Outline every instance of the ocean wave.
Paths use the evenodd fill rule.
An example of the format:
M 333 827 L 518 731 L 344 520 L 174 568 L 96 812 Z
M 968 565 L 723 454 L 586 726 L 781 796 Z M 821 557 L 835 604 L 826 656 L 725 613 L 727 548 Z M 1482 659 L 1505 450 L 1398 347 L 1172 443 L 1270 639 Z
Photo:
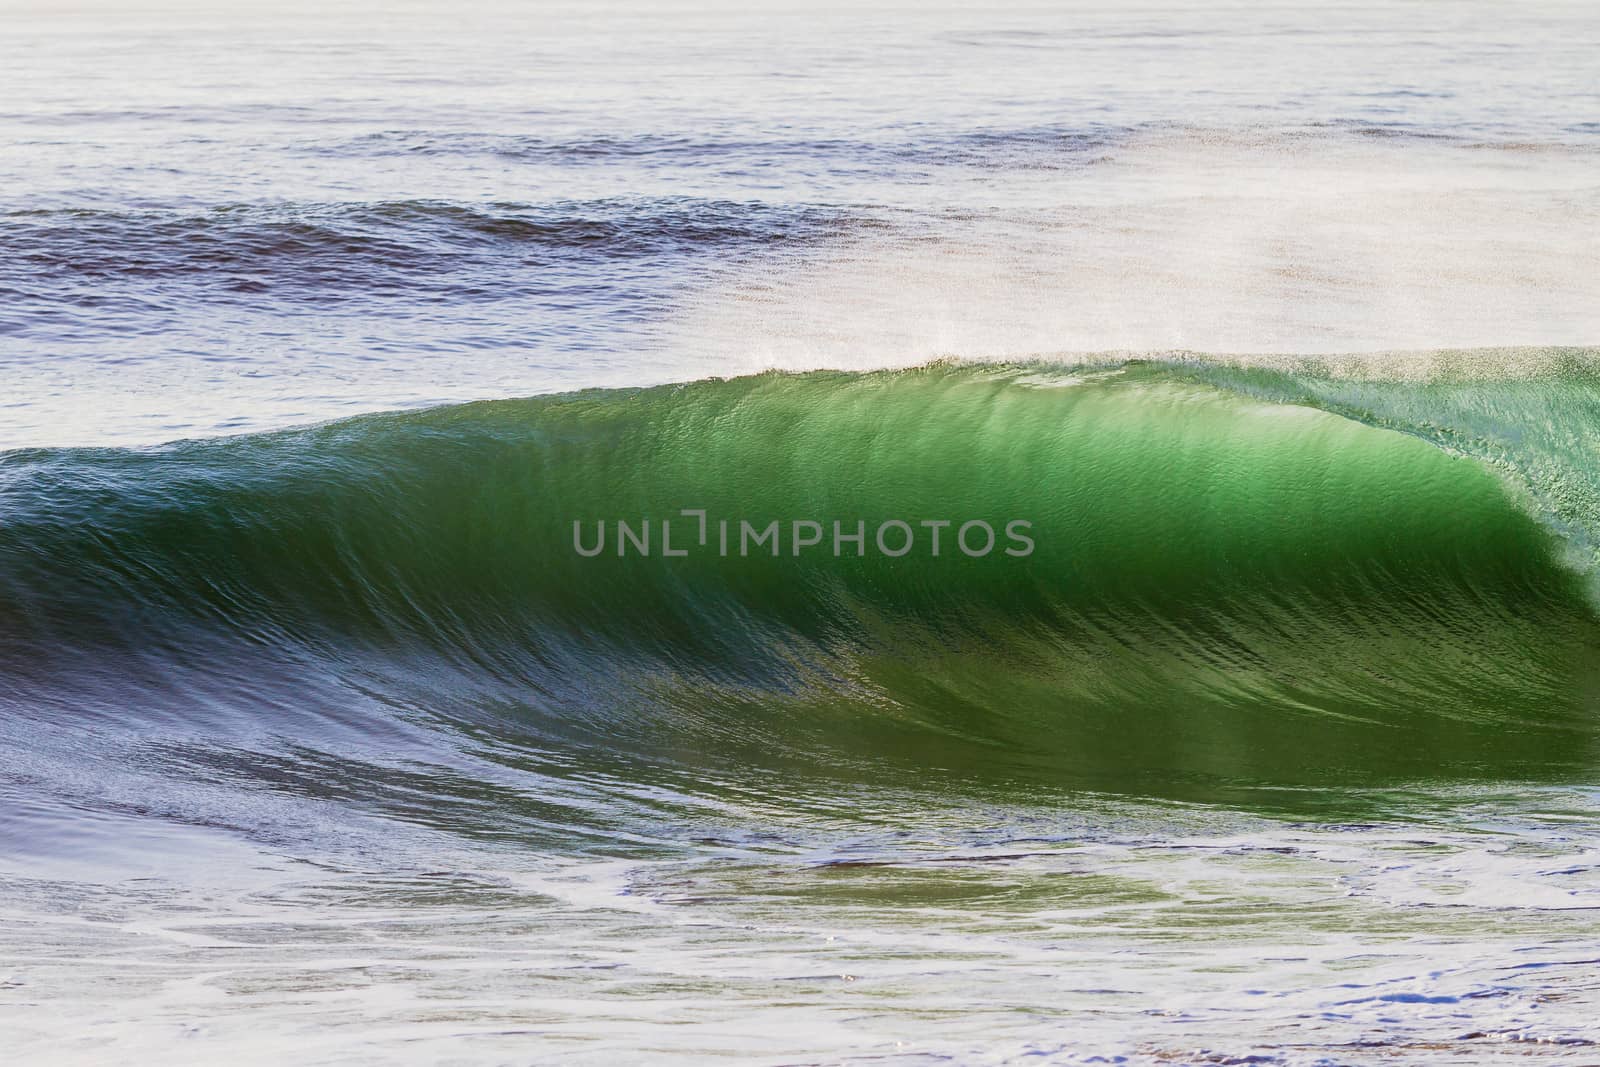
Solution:
M 573 260 L 589 266 L 740 247 L 812 242 L 839 234 L 859 220 L 829 208 L 680 198 L 537 204 L 511 202 L 471 203 L 425 200 L 341 203 L 238 204 L 201 209 L 110 210 L 92 209 L 18 210 L 0 214 L 0 238 L 7 247 L 0 283 L 26 292 L 59 283 L 62 277 L 89 282 L 214 276 L 227 285 L 250 287 L 268 284 L 315 290 L 361 286 L 381 292 L 384 283 L 414 285 L 414 281 L 511 256 L 517 268 Z
M 652 389 L 599 391 L 354 419 L 301 431 L 145 449 L 9 452 L 0 466 L 0 663 L 24 706 L 69 706 L 78 718 L 124 717 L 151 703 L 165 716 L 278 723 L 288 714 L 363 731 L 338 705 L 341 690 L 415 713 L 508 725 L 531 744 L 746 761 L 867 759 L 1159 792 L 1192 780 L 1306 783 L 1494 773 L 1563 774 L 1591 760 L 1600 692 L 1600 626 L 1586 580 L 1528 496 L 1481 463 L 1426 442 L 1439 423 L 1404 430 L 1281 372 L 1138 363 L 1098 367 L 936 365 L 901 372 L 770 375 Z M 781 529 L 777 551 L 716 551 L 684 510 Z M 1028 521 L 1029 553 L 958 551 L 955 527 Z M 595 523 L 669 524 L 681 557 L 615 539 L 590 557 Z M 922 538 L 928 522 L 951 521 L 942 552 L 889 553 L 873 533 L 897 521 Z M 1438 385 L 1348 381 L 1348 389 L 1399 395 L 1448 415 Z M 1516 400 L 1547 411 L 1556 393 L 1514 383 L 1497 390 L 1476 387 L 1487 410 Z M 795 545 L 794 521 L 818 523 L 817 544 Z M 831 523 L 867 534 L 838 548 Z
M 925 166 L 1077 167 L 1094 161 L 1134 132 L 1131 128 L 1092 123 L 1081 126 L 1056 125 L 948 130 L 904 124 L 856 137 L 809 135 L 803 130 L 786 137 L 758 136 L 731 131 L 721 135 L 649 133 L 556 137 L 517 133 L 449 130 L 387 130 L 308 142 L 302 147 L 307 153 L 340 157 L 433 156 L 490 157 L 514 162 L 571 166 L 605 165 L 652 166 L 752 173 L 778 165 L 830 171 Z

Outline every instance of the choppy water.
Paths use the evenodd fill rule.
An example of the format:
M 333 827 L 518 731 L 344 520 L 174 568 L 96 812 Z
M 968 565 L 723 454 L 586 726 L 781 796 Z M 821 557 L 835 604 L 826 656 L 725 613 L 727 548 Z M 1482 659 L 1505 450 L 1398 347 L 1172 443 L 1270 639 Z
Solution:
M 1594 1059 L 1600 929 L 1600 578 L 1600 18 L 1589 5 L 1083 5 L 949 9 L 522 6 L 518 4 L 0 8 L 0 940 L 0 1033 L 25 1062 L 793 1062 L 1466 1063 Z M 730 519 L 864 523 L 864 551 L 617 556 L 618 521 L 685 524 L 683 507 Z M 1031 521 L 1031 554 L 888 553 L 871 540 L 884 521 Z M 574 552 L 572 522 L 613 538 L 594 559 Z

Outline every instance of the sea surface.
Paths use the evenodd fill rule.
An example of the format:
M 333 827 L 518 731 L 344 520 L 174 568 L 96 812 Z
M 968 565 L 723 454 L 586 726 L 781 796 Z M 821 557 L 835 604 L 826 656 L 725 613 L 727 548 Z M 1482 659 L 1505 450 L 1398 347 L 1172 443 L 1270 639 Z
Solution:
M 8 1063 L 1359 1064 L 1600 1063 L 1600 9 L 1586 3 L 550 4 L 0 0 L 0 1046 Z M 717 550 L 719 524 L 777 525 L 778 545 Z M 957 538 L 974 521 L 999 534 L 992 552 Z

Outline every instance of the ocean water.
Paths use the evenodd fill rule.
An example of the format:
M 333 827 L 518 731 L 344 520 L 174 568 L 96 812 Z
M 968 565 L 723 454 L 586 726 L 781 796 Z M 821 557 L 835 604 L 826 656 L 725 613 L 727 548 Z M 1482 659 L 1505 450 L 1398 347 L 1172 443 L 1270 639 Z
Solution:
M 0 9 L 0 1021 L 9 1063 L 1252 1063 L 1297 1064 L 1600 1062 L 1600 13 L 1589 3 L 855 5 L 7 2 Z M 968 523 L 988 523 L 993 550 L 968 552 Z

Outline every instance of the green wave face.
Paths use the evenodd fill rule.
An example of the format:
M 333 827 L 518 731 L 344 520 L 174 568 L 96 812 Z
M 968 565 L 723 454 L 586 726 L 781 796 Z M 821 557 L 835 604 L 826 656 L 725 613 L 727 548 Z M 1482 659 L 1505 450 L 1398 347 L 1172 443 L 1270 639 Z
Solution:
M 473 405 L 150 452 L 12 453 L 3 472 L 0 615 L 11 672 L 47 689 L 88 657 L 172 649 L 165 685 L 206 688 L 275 709 L 291 701 L 273 675 L 290 661 L 406 708 L 508 728 L 544 746 L 581 745 L 675 759 L 867 767 L 1197 796 L 1240 785 L 1340 784 L 1458 776 L 1564 776 L 1591 766 L 1600 692 L 1600 626 L 1565 547 L 1490 467 L 1421 439 L 1304 404 L 1305 382 L 1144 364 L 1094 370 L 936 365 L 899 373 L 782 375 Z M 995 548 L 979 556 L 960 551 L 956 528 L 976 519 L 995 530 Z M 777 520 L 780 540 L 739 551 L 739 520 L 758 530 Z M 817 522 L 821 543 L 794 550 L 794 522 Z M 618 519 L 651 548 L 618 547 Z M 948 521 L 936 556 L 926 522 Z M 662 521 L 683 556 L 663 556 Z M 729 553 L 719 551 L 719 519 L 730 522 Z M 866 540 L 833 542 L 832 522 Z M 96 684 L 79 680 L 79 702 L 92 703 Z

